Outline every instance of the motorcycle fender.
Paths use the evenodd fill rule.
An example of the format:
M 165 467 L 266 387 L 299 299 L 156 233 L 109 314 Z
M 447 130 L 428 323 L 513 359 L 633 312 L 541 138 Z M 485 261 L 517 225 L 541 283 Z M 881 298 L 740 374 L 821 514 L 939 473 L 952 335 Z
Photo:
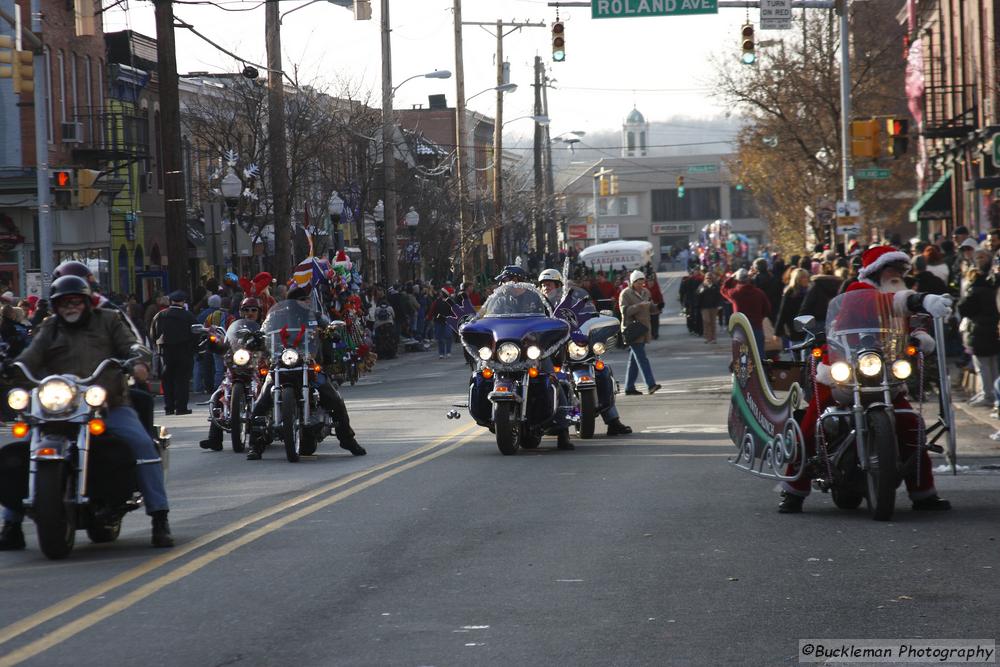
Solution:
M 494 403 L 501 402 L 515 402 L 520 403 L 522 399 L 520 394 L 517 390 L 517 384 L 509 378 L 502 378 L 498 376 L 495 380 L 494 390 L 488 394 L 489 400 Z
M 36 461 L 61 461 L 65 458 L 69 448 L 69 439 L 65 437 L 53 435 L 42 435 L 33 441 L 31 452 L 31 460 Z
M 575 387 L 579 390 L 594 388 L 596 387 L 596 381 L 593 373 L 586 369 L 573 369 L 573 379 Z

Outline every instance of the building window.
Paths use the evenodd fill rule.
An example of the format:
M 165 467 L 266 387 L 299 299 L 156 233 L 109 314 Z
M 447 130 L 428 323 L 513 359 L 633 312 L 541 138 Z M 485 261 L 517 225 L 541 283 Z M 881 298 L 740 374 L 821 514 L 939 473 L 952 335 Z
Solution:
M 88 129 L 90 141 L 94 142 L 94 117 L 95 113 L 93 105 L 93 92 L 92 69 L 91 57 L 88 54 L 84 59 L 86 95 L 86 101 L 88 117 Z
M 677 189 L 651 191 L 652 209 L 652 218 L 653 222 L 692 220 L 711 220 L 718 219 L 720 215 L 720 188 L 716 187 L 708 188 L 687 188 L 685 196 L 681 198 L 677 198 Z
M 598 203 L 598 211 L 600 216 L 627 216 L 638 215 L 638 197 L 634 196 L 619 196 L 615 197 L 607 197 L 599 198 Z
M 72 97 L 71 115 L 73 120 L 77 120 L 79 113 L 78 80 L 77 72 L 78 64 L 78 59 L 75 52 L 70 52 L 70 62 L 71 72 L 70 77 Z
M 99 59 L 97 68 L 98 78 L 98 86 L 97 105 L 102 108 L 105 94 L 104 87 L 104 72 L 105 64 L 103 59 Z
M 635 151 L 635 134 L 631 131 L 627 133 L 627 151 L 629 155 L 634 155 Z
M 59 90 L 60 122 L 65 123 L 67 119 L 66 108 L 65 61 L 64 53 L 60 49 L 57 53 L 57 58 L 59 85 Z
M 738 189 L 734 186 L 730 186 L 730 217 L 734 219 L 757 218 L 759 214 L 756 203 L 751 193 L 746 188 Z

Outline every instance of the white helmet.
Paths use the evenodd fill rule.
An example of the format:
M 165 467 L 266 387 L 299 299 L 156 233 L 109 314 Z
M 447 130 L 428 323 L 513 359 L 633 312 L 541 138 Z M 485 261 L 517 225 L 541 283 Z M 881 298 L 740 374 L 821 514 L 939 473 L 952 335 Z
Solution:
M 561 274 L 558 270 L 549 268 L 542 271 L 539 275 L 537 281 L 540 283 L 544 281 L 555 281 L 563 284 L 563 279 Z

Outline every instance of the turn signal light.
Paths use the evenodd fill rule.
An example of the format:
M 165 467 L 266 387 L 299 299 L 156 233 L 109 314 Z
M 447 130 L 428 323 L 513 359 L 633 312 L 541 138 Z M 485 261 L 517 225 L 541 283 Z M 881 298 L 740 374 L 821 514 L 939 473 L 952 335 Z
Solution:
M 265 367 L 263 367 L 259 369 L 259 374 L 262 376 L 266 376 L 268 373 L 268 369 Z
M 491 379 L 492 378 L 494 374 L 492 370 L 488 368 L 484 368 L 486 369 L 483 369 L 482 374 L 483 378 L 487 379 Z
M 317 363 L 312 366 L 312 370 L 317 373 L 319 373 L 322 369 L 321 365 Z
M 598 360 L 595 364 L 595 369 L 599 371 L 600 371 L 604 370 L 605 366 L 605 364 L 602 360 Z
M 216 343 L 218 339 L 217 338 L 216 336 L 212 335 L 210 336 L 209 337 L 209 341 L 212 343 Z
M 58 452 L 53 448 L 42 448 L 36 451 L 36 455 L 42 457 L 47 457 L 56 456 Z
M 821 358 L 823 354 L 822 349 L 817 347 L 812 349 L 812 355 L 815 359 L 819 359 Z
M 539 374 L 539 372 L 537 368 L 533 367 L 528 369 L 528 374 L 530 378 L 537 378 Z
M 918 346 L 910 344 L 906 346 L 905 352 L 907 356 L 915 357 L 918 353 Z
M 88 429 L 90 434 L 96 436 L 100 436 L 106 432 L 106 425 L 104 421 L 100 419 L 94 419 L 89 421 L 88 425 Z
M 584 375 L 580 377 L 580 382 L 588 382 L 592 381 L 592 377 Z
M 509 388 L 505 386 L 498 386 L 497 388 L 496 386 L 496 391 L 501 392 L 508 392 Z
M 22 438 L 27 435 L 30 429 L 27 423 L 21 422 L 15 422 L 12 427 L 12 431 L 13 435 L 17 438 Z
M 556 365 L 555 367 L 554 365 L 554 372 L 556 373 L 560 373 L 561 371 L 561 366 Z

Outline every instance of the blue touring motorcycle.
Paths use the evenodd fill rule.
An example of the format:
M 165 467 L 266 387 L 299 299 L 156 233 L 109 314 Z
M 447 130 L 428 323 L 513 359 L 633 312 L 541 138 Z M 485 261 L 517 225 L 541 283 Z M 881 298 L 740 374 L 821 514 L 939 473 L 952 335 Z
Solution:
M 513 455 L 522 447 L 529 449 L 537 448 L 544 434 L 555 434 L 568 427 L 576 408 L 571 402 L 573 397 L 562 389 L 554 369 L 560 362 L 570 336 L 570 326 L 566 321 L 553 317 L 552 310 L 544 295 L 533 285 L 526 283 L 506 283 L 497 288 L 483 306 L 477 317 L 459 326 L 461 342 L 472 358 L 478 362 L 470 380 L 468 410 L 476 423 L 490 429 L 495 435 L 498 448 L 503 455 Z

